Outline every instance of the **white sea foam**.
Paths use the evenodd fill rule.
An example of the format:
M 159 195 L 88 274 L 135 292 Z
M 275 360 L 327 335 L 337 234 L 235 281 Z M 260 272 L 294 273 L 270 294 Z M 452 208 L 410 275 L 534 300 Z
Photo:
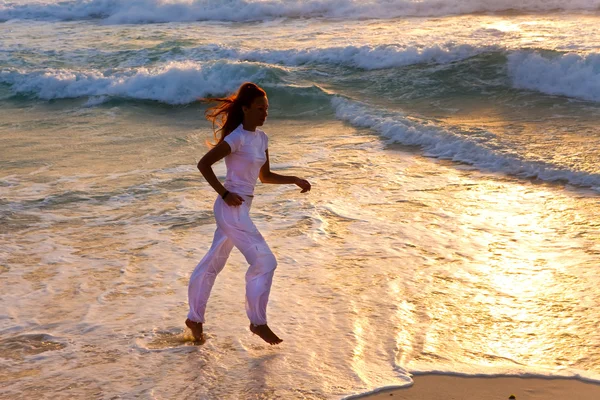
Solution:
M 88 100 L 84 105 L 84 107 L 93 107 L 101 104 L 104 103 L 110 99 L 108 96 L 93 96 L 88 99 Z
M 511 10 L 522 11 L 583 10 L 597 10 L 600 6 L 600 0 L 574 0 L 567 2 L 560 0 L 507 0 L 500 2 L 492 0 L 454 0 L 450 1 L 428 0 L 299 0 L 232 0 L 219 2 L 210 0 L 77 0 L 61 2 L 41 1 L 24 4 L 12 2 L 0 5 L 0 20 L 23 19 L 63 20 L 104 19 L 110 23 L 145 23 L 207 20 L 228 21 L 257 21 L 281 18 L 312 18 L 316 17 L 335 18 L 392 18 L 404 16 L 434 16 L 480 12 L 495 12 Z
M 308 64 L 326 64 L 341 65 L 369 70 L 390 68 L 422 63 L 434 63 L 443 64 L 461 60 L 483 53 L 498 51 L 503 51 L 502 47 L 494 45 L 477 46 L 448 42 L 429 46 L 409 46 L 394 44 L 357 46 L 353 45 L 302 49 L 274 49 L 246 50 L 218 44 L 211 44 L 182 49 L 175 52 L 166 49 L 160 56 L 160 62 L 165 63 L 175 61 L 189 61 L 206 62 L 218 59 L 234 61 L 249 61 L 290 66 L 300 66 Z M 96 50 L 89 50 L 84 58 L 77 52 L 73 54 L 63 53 L 59 57 L 69 62 L 93 61 L 99 63 L 104 59 L 110 62 L 123 57 L 123 52 L 103 52 Z M 127 57 L 117 65 L 121 68 L 134 68 L 148 65 L 152 62 L 147 49 L 128 51 Z M 0 51 L 21 53 L 25 50 L 21 46 L 4 49 L 0 46 Z M 26 50 L 32 53 L 40 53 L 39 49 L 32 48 Z M 57 57 L 53 50 L 47 57 Z
M 12 93 L 32 96 L 44 100 L 70 98 L 91 97 L 84 106 L 95 106 L 116 97 L 144 100 L 154 100 L 171 104 L 186 104 L 194 101 L 199 97 L 210 95 L 220 95 L 232 92 L 244 81 L 266 81 L 273 73 L 286 74 L 285 69 L 262 63 L 290 66 L 299 66 L 312 63 L 342 65 L 366 69 L 390 68 L 420 63 L 447 63 L 471 57 L 483 52 L 497 50 L 494 46 L 484 47 L 446 44 L 420 48 L 391 45 L 377 46 L 354 46 L 299 50 L 272 50 L 246 51 L 218 45 L 202 46 L 190 49 L 180 56 L 181 61 L 164 59 L 162 65 L 101 70 L 44 69 L 34 70 L 12 69 L 0 71 L 0 82 L 10 85 Z M 221 61 L 207 61 L 216 57 Z
M 534 90 L 549 94 L 560 95 L 594 101 L 600 101 L 600 54 L 579 55 L 574 53 L 566 54 L 550 58 L 539 53 L 516 52 L 509 55 L 508 70 L 515 87 Z
M 104 102 L 107 98 L 101 96 L 130 98 L 144 100 L 154 100 L 171 104 L 184 104 L 192 102 L 200 97 L 210 95 L 221 95 L 234 91 L 243 81 L 257 81 L 265 78 L 271 69 L 250 63 L 222 62 L 208 63 L 184 62 L 170 62 L 165 65 L 152 68 L 127 69 L 119 72 L 90 70 L 86 71 L 76 71 L 57 69 L 51 69 L 28 72 L 13 70 L 0 72 L 0 82 L 11 85 L 12 92 L 23 94 L 31 94 L 40 99 L 55 99 L 99 96 Z
M 294 66 L 315 63 L 343 65 L 370 70 L 397 67 L 421 63 L 438 63 L 443 64 L 468 58 L 486 52 L 499 50 L 498 46 L 487 46 L 479 47 L 468 45 L 461 45 L 446 44 L 425 47 L 389 45 L 369 46 L 351 46 L 322 48 L 298 50 L 282 50 L 236 51 L 232 49 L 222 48 L 220 53 L 226 56 L 234 56 L 241 59 Z
M 546 181 L 565 181 L 572 184 L 590 187 L 596 190 L 600 187 L 600 175 L 567 169 L 549 163 L 529 161 L 515 154 L 506 153 L 486 142 L 485 138 L 479 137 L 475 139 L 454 133 L 447 129 L 434 125 L 409 119 L 397 112 L 384 113 L 362 104 L 334 96 L 332 103 L 336 110 L 336 116 L 340 119 L 346 121 L 355 126 L 364 127 L 374 130 L 393 142 L 408 145 L 421 147 L 427 156 L 467 163 L 484 170 L 507 173 L 521 177 L 540 179 Z

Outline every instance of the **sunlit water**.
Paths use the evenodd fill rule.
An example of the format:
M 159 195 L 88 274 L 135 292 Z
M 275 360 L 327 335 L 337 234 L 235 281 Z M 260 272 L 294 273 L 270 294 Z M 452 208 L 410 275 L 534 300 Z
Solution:
M 285 6 L 278 18 L 239 18 L 230 23 L 215 9 L 209 21 L 193 22 L 172 11 L 132 20 L 130 9 L 90 11 L 82 4 L 69 10 L 36 6 L 26 10 L 7 2 L 0 8 L 0 95 L 0 316 L 1 398 L 197 398 L 218 399 L 279 398 L 334 399 L 384 386 L 411 384 L 411 374 L 434 372 L 462 374 L 563 376 L 600 381 L 600 221 L 600 137 L 598 17 L 594 12 L 447 16 L 425 13 L 392 19 L 359 19 L 361 10 L 349 0 L 338 16 L 325 9 L 301 19 Z M 314 184 L 308 195 L 291 186 L 259 185 L 252 215 L 279 260 L 269 306 L 269 323 L 285 342 L 272 348 L 250 334 L 244 308 L 244 259 L 236 250 L 216 284 L 208 307 L 205 344 L 195 345 L 183 324 L 187 311 L 187 284 L 191 271 L 210 245 L 215 226 L 211 211 L 215 195 L 194 167 L 211 135 L 196 97 L 225 94 L 245 80 L 255 80 L 269 92 L 271 109 L 265 130 L 270 136 L 271 167 L 277 172 L 304 176 Z M 223 163 L 215 169 L 224 178 Z

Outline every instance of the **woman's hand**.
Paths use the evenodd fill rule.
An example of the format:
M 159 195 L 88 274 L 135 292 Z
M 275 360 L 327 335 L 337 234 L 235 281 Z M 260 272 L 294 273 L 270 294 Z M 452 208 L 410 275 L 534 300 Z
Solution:
M 311 190 L 311 184 L 306 180 L 299 178 L 296 177 L 294 183 L 302 189 L 301 193 L 304 193 Z
M 237 207 L 241 205 L 244 201 L 242 197 L 235 193 L 230 192 L 225 196 L 224 200 L 226 204 L 233 207 Z

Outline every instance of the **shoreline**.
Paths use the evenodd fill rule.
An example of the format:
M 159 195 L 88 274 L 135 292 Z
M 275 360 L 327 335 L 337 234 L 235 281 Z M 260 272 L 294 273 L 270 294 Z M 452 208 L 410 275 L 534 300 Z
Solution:
M 510 395 L 515 396 L 515 400 L 548 400 L 552 399 L 593 400 L 600 399 L 600 383 L 587 382 L 572 378 L 506 377 L 477 377 L 455 376 L 435 374 L 414 375 L 414 383 L 409 386 L 399 388 L 379 389 L 369 393 L 354 395 L 343 398 L 345 400 L 354 400 L 358 399 L 369 400 L 397 399 L 428 400 L 498 400 L 509 399 Z

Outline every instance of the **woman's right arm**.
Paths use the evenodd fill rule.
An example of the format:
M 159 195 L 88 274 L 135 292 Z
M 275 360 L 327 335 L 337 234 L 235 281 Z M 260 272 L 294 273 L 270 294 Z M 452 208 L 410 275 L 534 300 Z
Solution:
M 202 157 L 197 166 L 199 170 L 206 180 L 217 193 L 221 196 L 226 192 L 225 188 L 217 178 L 211 166 L 231 153 L 231 149 L 228 143 L 223 141 L 210 150 Z M 235 193 L 229 193 L 224 199 L 227 204 L 231 206 L 238 206 L 245 200 Z

